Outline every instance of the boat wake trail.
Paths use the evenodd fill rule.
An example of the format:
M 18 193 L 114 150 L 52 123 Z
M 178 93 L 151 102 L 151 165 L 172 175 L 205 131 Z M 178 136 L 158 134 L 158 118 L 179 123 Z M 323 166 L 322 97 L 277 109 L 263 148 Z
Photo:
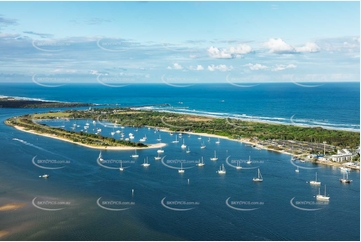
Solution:
M 17 138 L 13 138 L 14 141 L 17 141 L 31 147 L 41 150 L 54 155 L 59 155 L 57 154 L 52 152 L 40 147 L 25 141 Z

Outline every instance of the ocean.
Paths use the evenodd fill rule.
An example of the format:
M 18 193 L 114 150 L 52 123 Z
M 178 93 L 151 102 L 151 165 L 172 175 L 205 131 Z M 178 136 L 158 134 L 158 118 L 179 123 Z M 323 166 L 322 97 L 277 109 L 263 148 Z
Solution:
M 155 160 L 157 149 L 137 150 L 138 158 L 131 157 L 136 151 L 102 151 L 100 160 L 100 151 L 49 138 L 22 132 L 3 124 L 5 119 L 23 114 L 61 109 L 0 109 L 0 198 L 0 206 L 11 203 L 24 203 L 23 207 L 16 210 L 0 211 L 0 232 L 7 232 L 1 239 L 10 240 L 242 240 L 251 241 L 274 240 L 317 240 L 324 241 L 347 240 L 360 240 L 360 171 L 352 171 L 347 175 L 354 181 L 350 184 L 342 184 L 338 181 L 344 174 L 339 168 L 293 161 L 289 155 L 257 149 L 239 142 L 223 139 L 217 144 L 217 139 L 192 135 L 179 135 L 147 128 L 124 127 L 78 119 L 74 125 L 79 132 L 89 122 L 89 133 L 101 128 L 104 135 L 111 136 L 111 132 L 118 130 L 127 135 L 132 132 L 137 140 L 146 136 L 148 144 L 157 143 L 159 138 L 166 144 L 160 160 Z M 22 97 L 34 99 L 94 103 L 104 106 L 142 106 L 147 109 L 199 114 L 220 117 L 231 117 L 280 123 L 343 129 L 359 132 L 360 124 L 360 100 L 359 83 L 326 83 L 316 88 L 307 88 L 291 84 L 260 84 L 251 88 L 243 88 L 222 84 L 198 84 L 183 89 L 159 84 L 131 85 L 120 88 L 111 88 L 99 85 L 67 85 L 56 88 L 48 88 L 27 84 L 0 84 L 0 95 Z M 49 120 L 46 124 L 71 130 L 75 121 Z M 326 191 L 330 198 L 329 202 L 316 201 L 315 196 Z M 307 182 L 314 180 L 316 172 L 322 186 L 312 186 Z M 253 182 L 259 169 L 264 182 Z M 226 174 L 217 174 L 222 163 L 226 170 Z M 180 147 L 183 142 L 189 147 L 190 153 Z M 196 166 L 203 156 L 205 166 Z M 148 159 L 149 167 L 142 166 L 144 159 Z M 50 174 L 49 179 L 39 178 L 42 174 Z M 161 107 L 154 104 L 169 104 L 171 107 Z M 113 138 L 120 138 L 120 133 L 115 133 Z M 297 166 L 301 169 L 299 173 L 294 172 Z M 218 161 L 210 160 L 216 154 Z M 175 135 L 180 142 L 174 144 Z M 182 167 L 185 173 L 177 172 Z M 120 164 L 125 170 L 119 171 Z

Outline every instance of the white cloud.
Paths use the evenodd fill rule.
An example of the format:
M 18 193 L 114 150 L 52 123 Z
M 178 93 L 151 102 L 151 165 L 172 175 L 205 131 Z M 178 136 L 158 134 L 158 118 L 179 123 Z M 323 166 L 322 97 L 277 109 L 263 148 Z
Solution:
M 210 46 L 207 51 L 209 56 L 212 58 L 223 59 L 229 59 L 239 57 L 242 55 L 250 53 L 252 50 L 253 49 L 249 46 L 245 44 L 239 44 L 239 45 L 235 47 L 231 47 L 228 49 L 220 49 L 216 47 Z
M 249 63 L 245 65 L 243 65 L 249 67 L 250 70 L 261 70 L 268 69 L 268 67 L 264 65 L 260 64 L 256 63 L 258 64 L 253 64 Z
M 204 67 L 201 65 L 197 65 L 196 67 L 190 66 L 189 68 L 190 70 L 194 70 L 199 71 L 204 70 Z
M 171 69 L 178 70 L 184 69 L 183 68 L 180 64 L 176 63 L 174 63 L 172 67 L 170 66 L 167 67 L 167 69 Z
M 283 70 L 292 68 L 296 68 L 297 66 L 293 64 L 284 65 L 280 64 L 281 65 L 277 65 L 271 69 L 273 70 L 271 71 L 281 71 Z
M 233 68 L 233 66 L 231 66 L 227 67 L 227 66 L 222 64 L 220 65 L 215 65 L 213 64 L 207 67 L 209 71 L 213 71 L 218 70 L 223 72 L 232 70 Z
M 268 40 L 270 41 L 264 43 L 263 45 L 268 48 L 269 48 L 271 53 L 291 53 L 295 52 L 295 48 L 291 46 L 285 42 L 280 38 L 275 39 L 273 38 L 272 38 Z
M 316 43 L 312 42 L 307 42 L 305 46 L 299 47 L 296 48 L 296 51 L 301 53 L 306 52 L 312 53 L 317 52 L 321 51 L 320 50 L 320 48 Z

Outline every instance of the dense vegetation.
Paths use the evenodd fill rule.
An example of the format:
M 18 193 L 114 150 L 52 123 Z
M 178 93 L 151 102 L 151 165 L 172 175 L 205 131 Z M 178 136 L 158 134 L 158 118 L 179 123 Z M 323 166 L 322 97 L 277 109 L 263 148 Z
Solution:
M 24 100 L 8 98 L 0 98 L 0 108 L 52 108 L 71 107 L 92 106 L 92 104 L 82 103 L 72 103 L 52 102 L 44 101 L 28 100 Z
M 140 127 L 143 126 L 149 126 L 161 128 L 168 128 L 172 131 L 190 131 L 198 133 L 203 133 L 214 134 L 224 136 L 231 138 L 257 138 L 260 140 L 285 140 L 304 141 L 318 143 L 328 142 L 327 144 L 342 148 L 354 148 L 360 146 L 360 133 L 337 130 L 324 129 L 320 127 L 310 128 L 291 125 L 284 125 L 244 121 L 232 119 L 225 119 L 205 117 L 164 112 L 148 111 L 138 111 L 130 109 L 94 109 L 90 111 L 77 111 L 71 110 L 61 114 L 69 118 L 80 119 L 89 119 L 112 122 L 120 125 Z M 57 113 L 51 114 L 43 114 L 40 118 L 55 118 Z

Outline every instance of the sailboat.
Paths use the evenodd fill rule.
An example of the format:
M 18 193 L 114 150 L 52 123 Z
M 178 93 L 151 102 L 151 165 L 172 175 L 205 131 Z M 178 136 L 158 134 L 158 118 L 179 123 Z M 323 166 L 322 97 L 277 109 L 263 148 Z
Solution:
M 119 169 L 120 171 L 124 171 L 124 168 L 122 166 L 122 161 L 120 161 L 120 168 Z
M 325 190 L 324 195 L 321 195 L 320 192 L 320 187 L 319 189 L 319 193 L 320 194 L 316 195 L 316 200 L 327 201 L 329 201 L 330 197 L 326 195 L 326 184 L 325 186 Z
M 159 139 L 158 137 L 157 141 L 161 141 L 161 135 L 159 135 Z
M 220 167 L 220 169 L 216 172 L 219 174 L 226 174 L 226 171 L 224 167 L 224 165 L 223 163 Z
M 321 185 L 321 182 L 319 181 L 317 181 L 317 173 L 316 171 L 315 180 L 313 181 L 308 182 L 312 185 Z
M 198 140 L 201 140 L 201 137 L 199 135 Z
M 184 138 L 183 140 L 183 144 L 181 146 L 182 149 L 185 149 L 187 147 L 184 142 Z
M 151 165 L 148 163 L 148 156 L 145 160 L 144 158 L 144 164 L 143 162 L 142 166 L 147 167 Z
M 178 139 L 177 141 L 177 136 L 174 137 L 176 137 L 174 141 L 171 142 L 173 143 L 179 143 Z
M 214 151 L 214 157 L 210 158 L 211 161 L 217 161 L 218 159 L 216 156 L 216 151 Z
M 102 154 L 101 150 L 98 158 L 100 160 L 98 161 L 103 161 Z
M 161 156 L 159 154 L 159 152 L 157 157 L 155 157 L 155 160 L 161 160 Z
M 210 138 L 208 138 L 208 142 L 210 142 Z
M 341 179 L 340 180 L 341 183 L 350 183 L 353 181 L 349 179 L 348 178 L 348 172 L 344 172 L 346 173 L 343 173 L 343 178 Z
M 261 174 L 260 169 L 258 169 L 257 177 L 253 178 L 253 181 L 258 182 L 262 182 L 263 180 L 263 178 Z
M 146 134 L 144 137 L 139 140 L 141 142 L 145 142 L 147 139 Z
M 201 167 L 204 166 L 203 156 L 202 156 L 201 160 L 198 164 L 197 162 L 197 166 Z
M 299 168 L 298 165 L 295 171 L 295 172 L 299 173 Z
M 138 158 L 139 156 L 136 151 L 136 150 L 135 148 L 135 153 L 132 155 L 130 156 L 133 158 Z
M 250 164 L 251 164 L 250 156 L 249 155 L 249 160 L 245 163 Z
M 203 149 L 207 147 L 205 145 L 203 141 L 202 144 L 200 148 Z
M 218 137 L 218 141 L 214 142 L 217 144 L 220 144 L 220 139 Z
M 160 148 L 160 149 L 157 150 L 158 155 L 160 153 L 164 153 L 164 150 Z
M 178 170 L 178 173 L 184 173 L 185 171 L 182 166 L 182 162 L 181 164 L 181 169 Z
M 236 169 L 238 170 L 243 168 L 240 166 L 240 161 L 237 161 L 237 164 Z
M 190 153 L 190 150 L 188 145 L 188 148 L 186 152 L 186 153 Z

